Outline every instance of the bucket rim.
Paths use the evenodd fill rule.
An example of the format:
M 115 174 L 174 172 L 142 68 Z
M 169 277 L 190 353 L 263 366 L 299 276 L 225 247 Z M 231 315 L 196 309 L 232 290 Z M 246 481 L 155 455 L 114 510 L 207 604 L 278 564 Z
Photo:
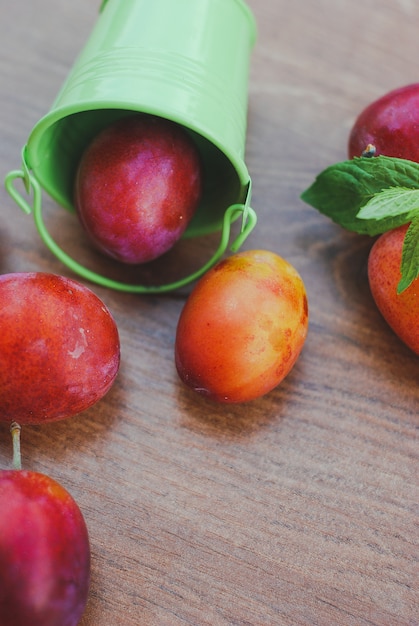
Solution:
M 123 106 L 118 102 L 90 101 L 77 103 L 77 109 L 73 106 L 64 106 L 51 110 L 34 125 L 30 133 L 25 146 L 25 154 L 27 167 L 39 178 L 38 169 L 39 164 L 36 155 L 36 150 L 43 134 L 46 130 L 68 117 L 94 111 L 103 111 L 110 110 L 128 114 L 145 114 L 163 118 L 178 124 L 209 142 L 230 162 L 236 173 L 242 187 L 246 187 L 250 181 L 250 175 L 242 155 L 230 153 L 212 133 L 209 129 L 198 128 L 185 117 L 169 115 L 162 107 L 161 111 L 154 106 L 152 110 L 145 107 L 138 110 L 138 103 L 127 103 Z M 44 181 L 39 181 L 50 194 L 50 190 Z

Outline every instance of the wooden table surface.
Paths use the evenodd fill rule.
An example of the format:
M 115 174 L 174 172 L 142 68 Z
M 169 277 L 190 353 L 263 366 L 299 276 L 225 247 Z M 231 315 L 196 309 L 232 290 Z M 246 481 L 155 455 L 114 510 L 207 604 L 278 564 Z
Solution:
M 83 511 L 90 532 L 92 555 L 92 587 L 82 626 L 280 625 L 408 626 L 419 625 L 418 518 L 418 358 L 397 339 L 375 308 L 367 283 L 366 262 L 372 240 L 344 231 L 298 199 L 317 173 L 327 165 L 346 158 L 347 136 L 355 117 L 365 105 L 391 89 L 419 80 L 419 4 L 413 0 L 248 0 L 258 22 L 258 39 L 251 59 L 246 163 L 253 179 L 253 202 L 260 220 L 243 248 L 267 248 L 281 254 L 297 268 L 306 284 L 310 310 L 309 336 L 296 366 L 282 384 L 265 397 L 245 405 L 224 406 L 208 403 L 182 386 L 175 371 L 173 353 L 176 324 L 188 291 L 161 296 L 123 294 L 89 284 L 111 310 L 120 330 L 122 363 L 115 386 L 97 406 L 65 422 L 22 428 L 23 467 L 51 474 L 71 492 Z M 100 0 L 13 0 L 0 7 L 0 155 L 2 176 L 20 165 L 20 152 L 33 126 L 48 110 L 96 20 Z M 0 272 L 49 271 L 75 277 L 43 246 L 32 219 L 20 211 L 1 186 Z M 81 260 L 100 264 L 83 241 L 76 219 L 44 196 L 45 218 L 58 241 Z M 204 263 L 219 239 L 213 235 L 184 243 L 164 261 L 153 265 L 152 272 L 181 272 Z M 11 446 L 7 424 L 0 425 L 0 466 L 10 466 Z

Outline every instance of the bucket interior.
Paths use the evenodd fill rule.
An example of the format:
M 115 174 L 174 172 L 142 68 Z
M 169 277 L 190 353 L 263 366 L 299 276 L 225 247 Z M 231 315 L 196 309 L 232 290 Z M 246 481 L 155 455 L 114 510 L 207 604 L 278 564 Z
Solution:
M 55 120 L 46 118 L 35 128 L 27 144 L 26 153 L 27 164 L 44 190 L 62 206 L 73 212 L 73 190 L 76 171 L 84 150 L 95 136 L 104 128 L 119 118 L 139 112 L 115 109 L 94 109 L 66 115 Z M 214 142 L 195 131 L 184 126 L 195 142 L 201 155 L 203 164 L 204 184 L 202 199 L 195 215 L 184 234 L 186 238 L 220 230 L 225 211 L 230 205 L 246 201 L 249 178 L 244 164 L 234 164 Z

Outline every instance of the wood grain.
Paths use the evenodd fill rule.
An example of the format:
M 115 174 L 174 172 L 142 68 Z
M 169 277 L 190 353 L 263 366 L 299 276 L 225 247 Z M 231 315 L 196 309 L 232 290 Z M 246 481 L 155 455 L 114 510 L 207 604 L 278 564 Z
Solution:
M 49 474 L 71 491 L 85 515 L 91 538 L 93 567 L 90 600 L 81 626 L 219 626 L 230 625 L 275 626 L 414 626 L 419 624 L 418 513 L 418 360 L 393 334 L 374 306 L 367 284 L 366 263 L 371 240 L 345 232 L 301 202 L 299 195 L 323 167 L 346 157 L 346 138 L 356 115 L 368 102 L 395 87 L 417 81 L 419 5 L 412 0 L 299 0 L 248 0 L 258 21 L 258 37 L 251 64 L 246 162 L 253 178 L 253 205 L 260 219 L 245 247 L 274 249 L 297 267 L 307 285 L 310 310 L 310 331 L 302 355 L 286 381 L 266 397 L 243 406 L 217 406 L 202 400 L 181 386 L 174 369 L 173 348 L 177 320 L 187 293 L 143 297 L 92 287 L 114 313 L 121 335 L 122 365 L 116 384 L 101 403 L 72 420 L 43 427 L 24 427 L 22 436 L 23 466 Z M 20 151 L 33 125 L 47 112 L 96 19 L 99 0 L 15 0 L 0 7 L 0 157 L 2 174 L 20 165 Z M 71 275 L 42 244 L 30 217 L 23 215 L 2 188 L 0 192 L 0 272 L 42 270 Z M 81 259 L 95 262 L 72 217 L 45 196 L 45 216 L 55 237 Z M 153 267 L 153 272 L 181 272 L 202 264 L 218 241 L 216 235 L 183 243 L 170 259 Z M 10 466 L 11 446 L 7 425 L 0 425 L 0 466 Z

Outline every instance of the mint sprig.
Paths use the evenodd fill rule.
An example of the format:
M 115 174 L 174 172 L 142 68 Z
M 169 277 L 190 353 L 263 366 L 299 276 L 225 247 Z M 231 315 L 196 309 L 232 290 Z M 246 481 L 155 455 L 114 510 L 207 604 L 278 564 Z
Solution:
M 346 229 L 355 232 L 372 236 L 378 235 L 410 222 L 403 246 L 401 268 L 401 279 L 398 286 L 398 293 L 404 291 L 419 274 L 419 163 L 393 157 L 379 156 L 370 158 L 360 157 L 338 163 L 327 168 L 317 176 L 312 185 L 301 194 L 301 199 Z

